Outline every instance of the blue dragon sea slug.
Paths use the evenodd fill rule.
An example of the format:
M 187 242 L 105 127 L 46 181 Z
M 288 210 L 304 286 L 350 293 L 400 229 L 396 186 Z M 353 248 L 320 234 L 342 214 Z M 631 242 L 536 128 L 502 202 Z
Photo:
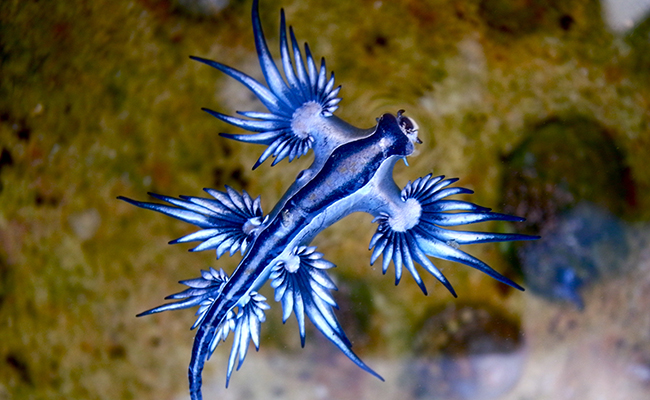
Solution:
M 535 239 L 526 235 L 452 230 L 446 227 L 491 220 L 518 221 L 522 218 L 492 212 L 487 208 L 448 197 L 473 191 L 452 185 L 457 179 L 428 176 L 416 179 L 401 190 L 393 180 L 393 167 L 397 161 L 411 155 L 419 141 L 417 124 L 400 111 L 377 118 L 377 125 L 369 130 L 356 128 L 333 115 L 340 100 L 333 73 L 328 79 L 324 59 L 318 68 L 306 44 L 304 58 L 291 28 L 289 45 L 283 11 L 281 15 L 280 46 L 283 76 L 272 58 L 264 37 L 258 13 L 258 0 L 253 0 L 252 18 L 256 49 L 267 86 L 237 70 L 217 62 L 195 57 L 190 58 L 215 68 L 240 82 L 257 96 L 270 112 L 238 112 L 244 119 L 204 109 L 216 118 L 255 134 L 221 135 L 239 141 L 267 145 L 253 169 L 273 155 L 273 166 L 287 157 L 289 162 L 313 149 L 315 157 L 310 167 L 302 172 L 269 214 L 263 215 L 259 200 L 226 186 L 225 192 L 205 188 L 211 198 L 184 196 L 177 198 L 154 194 L 150 195 L 168 204 L 144 202 L 119 197 L 131 204 L 162 213 L 197 226 L 201 229 L 170 243 L 201 242 L 192 251 L 215 250 L 218 258 L 227 252 L 232 255 L 240 251 L 243 257 L 230 277 L 222 270 L 201 271 L 201 277 L 180 282 L 189 288 L 166 298 L 174 301 L 144 312 L 138 316 L 198 306 L 196 332 L 189 368 L 189 391 L 192 399 L 201 399 L 202 370 L 205 362 L 219 344 L 232 332 L 233 342 L 227 369 L 226 386 L 236 363 L 238 369 L 245 358 L 251 341 L 259 349 L 260 327 L 269 305 L 258 291 L 268 280 L 275 291 L 275 300 L 282 304 L 284 322 L 293 313 L 297 320 L 302 344 L 305 339 L 305 317 L 360 368 L 383 380 L 351 350 L 351 344 L 334 314 L 337 304 L 331 292 L 337 288 L 326 272 L 335 266 L 309 245 L 319 232 L 351 213 L 361 211 L 373 215 L 378 226 L 370 244 L 372 265 L 381 254 L 384 274 L 393 261 L 397 284 L 406 268 L 423 292 L 427 293 L 415 263 L 434 276 L 455 296 L 454 288 L 427 256 L 463 263 L 519 290 L 524 289 L 458 247 L 466 244 Z

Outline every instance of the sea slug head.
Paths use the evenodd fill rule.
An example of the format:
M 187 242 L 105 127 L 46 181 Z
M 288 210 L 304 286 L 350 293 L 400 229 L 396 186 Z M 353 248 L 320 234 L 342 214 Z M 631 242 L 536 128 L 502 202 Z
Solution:
M 418 125 L 410 118 L 403 115 L 404 110 L 399 110 L 396 115 L 387 113 L 378 118 L 377 130 L 382 136 L 380 144 L 386 153 L 402 157 L 410 156 L 415 150 L 414 143 L 422 143 L 418 136 Z
M 413 143 L 421 144 L 422 140 L 418 136 L 419 125 L 412 119 L 403 115 L 406 110 L 399 110 L 397 113 L 397 122 L 399 126 L 402 131 L 409 139 Z

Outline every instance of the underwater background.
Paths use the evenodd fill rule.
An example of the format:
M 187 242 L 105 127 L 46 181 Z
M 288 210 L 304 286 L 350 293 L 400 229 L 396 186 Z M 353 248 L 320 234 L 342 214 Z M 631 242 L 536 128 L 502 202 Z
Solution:
M 395 288 L 393 276 L 382 276 L 380 266 L 369 267 L 368 243 L 375 230 L 368 215 L 353 215 L 323 232 L 313 243 L 337 266 L 331 273 L 338 286 L 339 317 L 358 355 L 387 380 L 384 384 L 358 368 L 310 326 L 306 348 L 301 349 L 294 320 L 281 324 L 281 308 L 270 299 L 259 353 L 250 352 L 247 362 L 224 389 L 227 349 L 217 349 L 204 374 L 204 397 L 224 399 L 650 399 L 650 22 L 646 0 L 619 2 L 633 17 L 615 20 L 616 2 L 587 0 L 455 0 L 329 1 L 261 0 L 261 20 L 272 51 L 277 58 L 279 14 L 283 6 L 300 42 L 308 41 L 315 57 L 324 57 L 342 87 L 338 116 L 358 127 L 372 127 L 380 114 L 404 109 L 420 125 L 420 153 L 395 169 L 399 185 L 430 173 L 460 178 L 460 184 L 477 192 L 466 200 L 528 219 L 520 224 L 483 224 L 481 229 L 542 235 L 542 240 L 529 243 L 472 245 L 469 252 L 528 289 L 520 293 L 460 264 L 437 262 L 460 296 L 456 300 L 431 277 L 424 278 L 431 292 L 425 297 L 410 277 Z M 182 289 L 177 281 L 195 277 L 201 268 L 234 269 L 239 257 L 215 259 L 214 252 L 188 254 L 189 245 L 168 246 L 167 242 L 194 230 L 182 222 L 141 210 L 115 199 L 120 195 L 147 201 L 147 192 L 201 196 L 204 186 L 223 190 L 224 184 L 260 197 L 267 213 L 310 160 L 310 156 L 270 168 L 270 162 L 250 171 L 263 148 L 221 139 L 218 132 L 240 132 L 200 111 L 202 106 L 230 114 L 237 110 L 264 109 L 252 94 L 234 80 L 187 57 L 191 55 L 213 59 L 261 79 L 252 33 L 249 0 L 30 1 L 4 0 L 0 8 L 0 399 L 185 399 L 194 315 L 185 310 L 136 319 L 134 315 L 161 303 L 164 296 Z

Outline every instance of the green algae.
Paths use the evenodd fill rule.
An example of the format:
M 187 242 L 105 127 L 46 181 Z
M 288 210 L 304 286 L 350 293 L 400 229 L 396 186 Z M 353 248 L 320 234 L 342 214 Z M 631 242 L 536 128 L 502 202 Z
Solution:
M 185 254 L 186 246 L 166 246 L 167 241 L 192 231 L 184 224 L 138 210 L 114 199 L 118 194 L 144 200 L 146 192 L 200 195 L 200 188 L 227 185 L 261 195 L 267 213 L 309 159 L 249 171 L 261 149 L 220 139 L 215 133 L 232 129 L 199 111 L 202 106 L 226 112 L 260 106 L 244 89 L 215 71 L 186 58 L 190 54 L 216 59 L 259 78 L 250 25 L 250 2 L 234 1 L 218 15 L 201 17 L 179 11 L 169 1 L 107 2 L 8 1 L 0 4 L 0 147 L 0 322 L 0 398 L 170 398 L 173 392 L 183 393 L 192 337 L 187 328 L 193 320 L 191 313 L 170 313 L 139 320 L 133 315 L 162 301 L 163 296 L 178 290 L 177 280 L 194 277 L 202 267 L 217 266 L 231 271 L 237 259 L 214 260 L 213 254 Z M 261 1 L 262 22 L 273 51 L 277 48 L 278 8 L 283 7 L 299 38 L 309 42 L 315 56 L 325 56 L 342 87 L 343 102 L 337 116 L 367 128 L 380 113 L 404 108 L 419 124 L 425 142 L 409 168 L 397 167 L 399 184 L 431 172 L 462 177 L 461 184 L 477 191 L 472 200 L 498 209 L 505 166 L 500 160 L 524 140 L 528 127 L 566 113 L 582 115 L 606 129 L 621 153 L 637 188 L 637 219 L 650 219 L 650 173 L 646 165 L 650 146 L 650 96 L 643 40 L 627 42 L 606 31 L 591 1 L 572 1 L 550 10 L 524 34 L 508 34 L 493 27 L 507 22 L 526 29 L 530 15 L 507 21 L 488 7 L 491 1 Z M 339 266 L 334 274 L 354 288 L 364 279 L 370 290 L 352 295 L 350 316 L 372 312 L 358 323 L 362 336 L 371 331 L 367 352 L 406 348 L 403 326 L 419 320 L 431 307 L 450 298 L 432 278 L 426 282 L 432 294 L 425 298 L 407 276 L 399 287 L 368 265 L 367 240 L 355 240 L 375 230 L 366 220 L 356 231 L 340 223 L 314 244 Z M 476 302 L 488 297 L 505 307 L 517 307 L 510 291 L 505 296 L 497 284 L 464 267 L 440 262 L 460 296 Z M 478 246 L 470 250 L 502 272 L 509 270 L 495 246 Z M 268 322 L 262 332 L 290 336 L 286 341 L 263 341 L 262 347 L 297 340 L 295 329 Z M 96 222 L 79 227 L 78 216 L 89 215 Z M 645 22 L 630 37 L 644 37 Z M 555 3 L 535 2 L 544 10 Z
M 586 201 L 600 206 L 619 216 L 630 216 L 636 214 L 636 190 L 623 157 L 608 131 L 596 121 L 577 115 L 571 115 L 542 121 L 528 131 L 526 139 L 503 160 L 509 165 L 503 179 L 503 193 L 506 212 L 519 215 L 528 215 L 527 221 L 518 225 L 518 231 L 530 234 L 542 231 L 543 225 L 582 201 Z

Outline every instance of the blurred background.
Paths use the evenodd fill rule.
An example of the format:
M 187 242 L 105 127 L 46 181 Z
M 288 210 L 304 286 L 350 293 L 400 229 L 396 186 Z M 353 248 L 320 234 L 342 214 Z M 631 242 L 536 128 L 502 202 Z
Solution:
M 323 232 L 313 244 L 339 267 L 330 272 L 338 285 L 339 317 L 358 354 L 387 380 L 382 383 L 359 369 L 310 326 L 303 350 L 294 320 L 281 324 L 281 309 L 267 286 L 268 310 L 259 353 L 250 352 L 241 370 L 233 374 L 229 390 L 224 388 L 229 342 L 218 348 L 204 371 L 204 396 L 208 399 L 650 399 L 650 39 L 649 0 L 455 0 L 331 1 L 261 0 L 260 14 L 270 48 L 278 56 L 279 12 L 283 6 L 300 42 L 308 41 L 316 58 L 324 57 L 343 89 L 338 116 L 359 127 L 372 127 L 380 114 L 403 109 L 420 124 L 420 153 L 395 169 L 399 185 L 430 173 L 460 178 L 460 184 L 477 192 L 463 199 L 527 218 L 525 224 L 478 224 L 476 229 L 543 235 L 539 242 L 472 246 L 467 250 L 528 289 L 521 293 L 462 265 L 437 262 L 457 291 L 457 300 L 430 276 L 424 278 L 430 293 L 425 297 L 409 276 L 395 288 L 392 266 L 384 277 L 378 264 L 370 268 L 368 243 L 376 228 L 368 215 L 353 215 Z M 188 310 L 135 319 L 135 314 L 163 303 L 163 298 L 184 288 L 176 281 L 193 278 L 210 266 L 232 272 L 239 257 L 215 259 L 214 252 L 188 253 L 190 245 L 166 243 L 195 230 L 187 224 L 117 201 L 117 195 L 148 201 L 147 192 L 201 196 L 204 186 L 223 190 L 224 184 L 262 198 L 263 211 L 268 212 L 311 158 L 250 170 L 263 148 L 224 140 L 218 132 L 240 132 L 199 110 L 202 106 L 230 114 L 237 110 L 263 110 L 262 105 L 242 85 L 211 68 L 188 59 L 189 55 L 214 59 L 262 79 L 255 52 L 250 17 L 252 0 L 27 1 L 5 0 L 0 5 L 0 399 L 188 399 L 186 374 L 193 337 L 193 313 Z

